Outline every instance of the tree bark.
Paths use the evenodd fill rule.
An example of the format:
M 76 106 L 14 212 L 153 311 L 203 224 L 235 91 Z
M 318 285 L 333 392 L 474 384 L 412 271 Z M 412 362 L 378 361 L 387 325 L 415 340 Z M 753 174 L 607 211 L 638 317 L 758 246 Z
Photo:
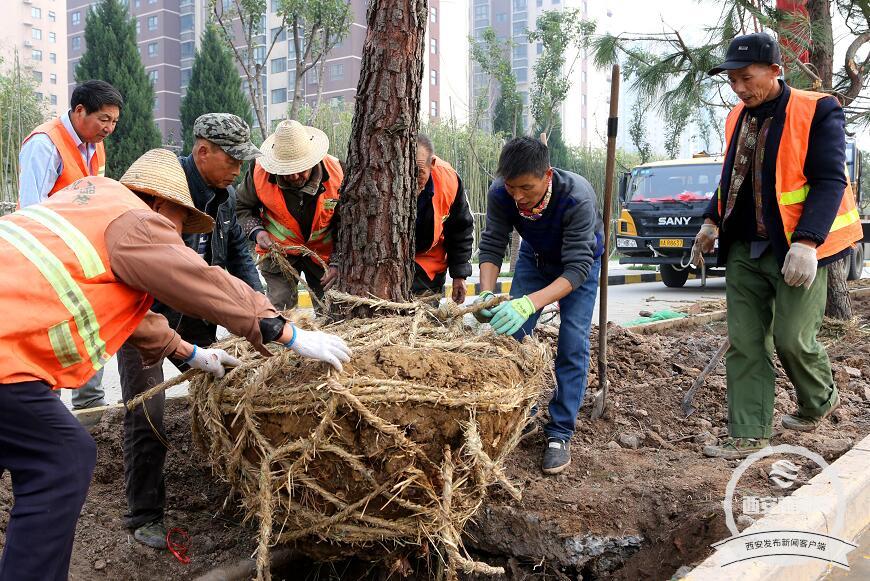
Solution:
M 338 290 L 362 296 L 374 295 L 391 301 L 404 301 L 408 298 L 414 271 L 414 239 L 416 206 L 415 185 L 416 134 L 418 130 L 423 66 L 425 28 L 428 15 L 426 0 L 370 0 L 367 16 L 367 35 L 363 50 L 362 68 L 358 85 L 341 202 L 341 223 L 337 249 L 340 257 Z M 354 308 L 350 316 L 369 316 L 368 309 Z
M 833 65 L 834 45 L 831 16 L 830 0 L 808 0 L 806 4 L 812 32 L 809 54 L 810 62 L 814 67 L 818 76 L 822 83 L 823 87 L 813 87 L 814 91 L 824 88 L 831 88 L 833 80 Z
M 827 278 L 828 290 L 827 301 L 825 311 L 826 316 L 834 319 L 845 320 L 851 319 L 852 315 L 852 305 L 847 285 L 848 259 L 843 259 L 829 265 L 828 268 L 828 280 Z

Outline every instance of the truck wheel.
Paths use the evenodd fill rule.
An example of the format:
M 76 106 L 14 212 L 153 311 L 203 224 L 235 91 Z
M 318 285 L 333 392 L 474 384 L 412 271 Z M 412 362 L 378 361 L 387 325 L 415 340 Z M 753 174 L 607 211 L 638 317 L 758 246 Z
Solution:
M 849 267 L 847 275 L 847 280 L 851 281 L 861 279 L 864 265 L 864 244 L 860 242 L 850 257 Z
M 678 270 L 672 265 L 665 264 L 660 266 L 660 273 L 662 278 L 662 282 L 668 287 L 673 288 L 682 288 L 687 281 L 689 273 L 689 269 Z

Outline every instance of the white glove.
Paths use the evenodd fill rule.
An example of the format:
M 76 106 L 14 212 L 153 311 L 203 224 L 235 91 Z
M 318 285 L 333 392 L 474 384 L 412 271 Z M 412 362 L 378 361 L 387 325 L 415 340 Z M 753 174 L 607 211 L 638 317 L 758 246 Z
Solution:
M 799 242 L 791 243 L 791 245 L 785 259 L 782 271 L 786 284 L 793 287 L 802 286 L 809 289 L 813 282 L 816 276 L 818 265 L 817 253 L 816 248 Z
M 342 339 L 338 336 L 318 331 L 307 331 L 293 325 L 294 336 L 285 346 L 301 356 L 316 359 L 330 364 L 339 372 L 343 371 L 342 363 L 350 361 L 351 350 Z
M 200 348 L 194 344 L 194 350 L 190 357 L 184 361 L 192 368 L 199 369 L 212 374 L 217 378 L 221 378 L 226 374 L 225 366 L 232 367 L 240 366 L 241 361 L 230 355 L 222 349 L 216 349 Z

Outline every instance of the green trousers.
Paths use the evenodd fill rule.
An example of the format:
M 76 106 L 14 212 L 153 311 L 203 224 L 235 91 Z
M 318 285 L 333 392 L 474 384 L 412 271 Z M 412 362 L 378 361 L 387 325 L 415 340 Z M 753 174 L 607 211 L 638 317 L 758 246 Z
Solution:
M 726 294 L 728 333 L 731 345 L 726 354 L 727 388 L 729 415 L 729 433 L 732 437 L 753 438 L 769 438 L 772 430 L 775 374 L 772 357 L 774 348 L 785 371 L 795 388 L 799 414 L 808 417 L 817 417 L 827 412 L 836 397 L 830 362 L 824 348 L 816 339 L 824 314 L 827 291 L 827 267 L 820 267 L 811 288 L 787 286 L 774 255 L 770 250 L 758 259 L 750 259 L 749 243 L 735 242 L 730 248 L 726 266 L 727 270 Z

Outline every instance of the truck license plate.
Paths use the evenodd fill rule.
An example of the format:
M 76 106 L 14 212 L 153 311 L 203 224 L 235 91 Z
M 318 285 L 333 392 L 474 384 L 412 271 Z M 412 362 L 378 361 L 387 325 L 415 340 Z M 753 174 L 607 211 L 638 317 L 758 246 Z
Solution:
M 660 239 L 659 243 L 660 247 L 675 248 L 679 248 L 683 247 L 683 239 Z

